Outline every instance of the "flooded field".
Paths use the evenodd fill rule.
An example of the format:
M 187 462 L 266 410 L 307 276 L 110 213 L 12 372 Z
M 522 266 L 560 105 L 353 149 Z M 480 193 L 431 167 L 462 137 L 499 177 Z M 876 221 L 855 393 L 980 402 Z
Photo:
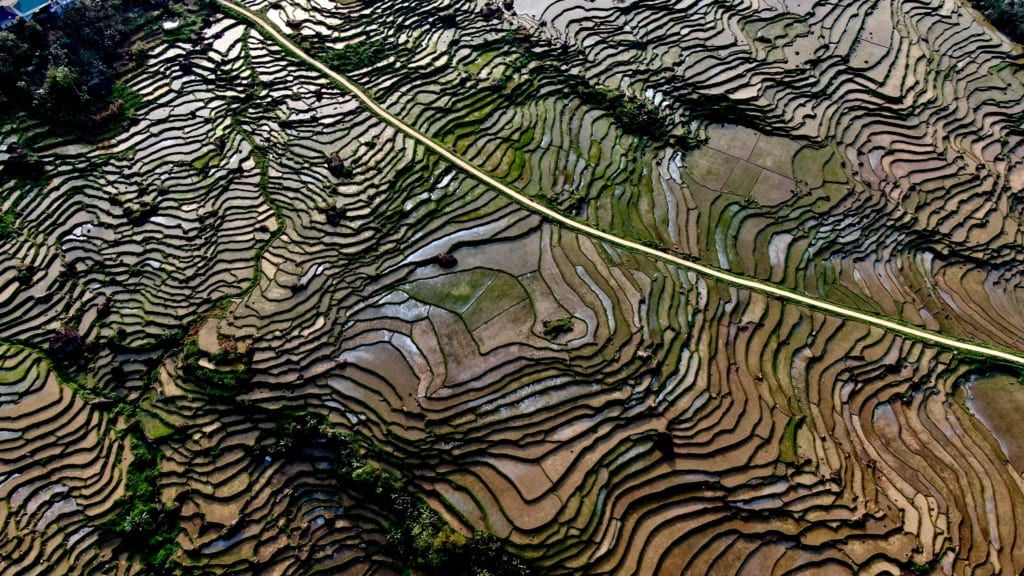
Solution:
M 36 146 L 46 178 L 0 180 L 0 208 L 18 216 L 15 232 L 0 235 L 0 533 L 0 574 L 144 574 L 137 551 L 103 527 L 123 512 L 138 436 L 154 447 L 159 500 L 175 514 L 173 565 L 182 574 L 402 574 L 410 565 L 392 546 L 396 515 L 375 505 L 366 485 L 339 481 L 339 437 L 360 447 L 361 477 L 392 478 L 442 520 L 449 540 L 490 534 L 542 574 L 1018 574 L 1024 571 L 1024 390 L 1019 369 L 728 284 L 559 226 L 454 167 L 235 15 L 221 13 L 193 44 L 168 41 L 127 82 L 143 101 L 127 129 L 96 144 L 51 139 Z M 1023 87 L 1019 50 L 954 0 L 845 2 L 399 1 L 246 0 L 308 52 L 322 59 L 380 40 L 388 51 L 344 72 L 386 109 L 499 180 L 556 210 L 619 237 L 881 317 L 1024 354 Z

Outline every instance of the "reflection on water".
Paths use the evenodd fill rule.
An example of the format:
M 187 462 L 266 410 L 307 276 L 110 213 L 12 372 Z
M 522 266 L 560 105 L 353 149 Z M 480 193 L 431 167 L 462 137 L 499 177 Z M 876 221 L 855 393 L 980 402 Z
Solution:
M 991 430 L 1006 454 L 1011 465 L 1018 471 L 1024 473 L 1024 420 L 1021 416 L 1024 412 L 1024 387 L 1015 375 L 999 372 L 971 375 L 964 386 L 967 394 L 967 404 L 971 411 Z
M 517 13 L 527 15 L 537 19 L 550 19 L 560 13 L 577 9 L 588 10 L 600 10 L 615 6 L 621 6 L 630 4 L 632 0 L 515 0 L 515 9 Z M 553 9 L 548 10 L 549 6 Z

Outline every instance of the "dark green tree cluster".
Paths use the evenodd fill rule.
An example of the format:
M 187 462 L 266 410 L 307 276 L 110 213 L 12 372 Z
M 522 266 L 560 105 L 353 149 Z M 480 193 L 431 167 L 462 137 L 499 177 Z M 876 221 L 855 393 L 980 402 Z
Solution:
M 972 5 L 978 10 L 997 28 L 1013 40 L 1019 43 L 1024 42 L 1024 0 L 971 0 Z
M 640 98 L 602 87 L 595 87 L 586 82 L 579 81 L 571 83 L 573 93 L 588 105 L 608 111 L 622 129 L 628 133 L 649 138 L 653 140 L 662 140 L 667 134 L 667 123 L 653 104 Z
M 0 212 L 0 242 L 16 235 L 18 228 L 17 221 L 14 213 L 8 211 Z
M 366 40 L 346 45 L 341 48 L 328 50 L 321 55 L 323 62 L 338 73 L 345 74 L 375 65 L 387 58 L 394 48 L 382 40 L 375 39 L 373 40 Z
M 580 77 L 570 78 L 567 86 L 572 94 L 588 105 L 609 112 L 622 129 L 628 133 L 649 138 L 653 140 L 662 140 L 667 134 L 667 123 L 656 108 L 648 101 L 601 86 L 595 86 Z
M 128 468 L 126 477 L 125 494 L 119 502 L 120 513 L 102 526 L 109 534 L 120 539 L 125 549 L 132 550 L 144 565 L 143 575 L 160 575 L 168 573 L 172 558 L 178 548 L 176 540 L 179 530 L 178 513 L 176 509 L 164 505 L 160 498 L 158 485 L 160 458 L 159 452 L 147 442 L 141 432 L 134 425 L 131 431 L 132 449 L 132 460 Z
M 579 76 L 570 77 L 566 85 L 571 95 L 575 96 L 589 106 L 603 110 L 609 113 L 620 128 L 626 133 L 645 138 L 650 141 L 658 143 L 667 143 L 685 150 L 694 149 L 703 143 L 696 135 L 688 131 L 682 134 L 674 134 L 670 132 L 670 122 L 654 104 L 646 99 L 601 86 L 595 86 Z M 691 122 L 685 117 L 680 124 L 687 125 Z
M 399 471 L 400 463 L 392 460 L 385 454 L 355 437 L 339 433 L 320 415 L 309 412 L 292 412 L 276 418 L 273 443 L 259 448 L 263 454 L 281 458 L 302 458 L 305 450 L 328 451 L 335 460 L 334 470 L 339 482 L 356 492 L 362 500 L 385 514 L 390 522 L 385 552 L 388 556 L 404 563 L 404 569 L 428 575 L 461 576 L 530 576 L 539 573 L 526 560 L 507 551 L 502 540 L 490 534 L 478 533 L 469 539 L 456 531 L 408 487 L 406 477 Z M 388 467 L 375 464 L 374 460 L 388 462 Z
M 177 14 L 175 3 L 168 0 L 78 0 L 59 13 L 42 12 L 27 22 L 21 22 L 0 33 L 0 119 L 23 114 L 66 132 L 91 130 L 121 120 L 131 104 L 131 96 L 115 86 L 120 71 L 131 65 L 131 39 L 163 17 Z M 204 0 L 197 4 L 206 10 L 208 3 Z

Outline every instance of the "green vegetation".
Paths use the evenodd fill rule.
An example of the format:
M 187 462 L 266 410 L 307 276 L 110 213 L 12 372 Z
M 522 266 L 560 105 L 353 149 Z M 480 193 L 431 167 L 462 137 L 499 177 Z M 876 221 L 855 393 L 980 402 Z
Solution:
M 527 64 L 540 56 L 536 51 L 543 50 L 544 47 L 536 36 L 521 28 L 517 28 L 508 30 L 499 36 L 488 42 L 490 48 L 496 48 L 500 51 L 511 50 L 519 53 L 518 59 L 524 59 Z
M 666 122 L 654 105 L 648 101 L 604 87 L 594 87 L 588 83 L 577 81 L 570 83 L 570 88 L 576 96 L 589 105 L 608 111 L 623 130 L 634 135 L 647 137 L 653 140 L 660 140 L 667 136 Z
M 6 240 L 14 236 L 17 231 L 17 224 L 15 215 L 9 211 L 0 212 L 0 241 Z
M 490 534 L 478 533 L 469 539 L 449 525 L 408 487 L 408 478 L 399 471 L 399 462 L 391 460 L 385 468 L 371 459 L 387 460 L 382 451 L 353 436 L 337 432 L 322 415 L 309 412 L 291 412 L 278 419 L 274 431 L 274 442 L 260 450 L 265 454 L 281 457 L 299 458 L 303 450 L 312 447 L 329 450 L 335 457 L 334 471 L 340 483 L 353 489 L 365 503 L 383 513 L 390 521 L 385 551 L 389 557 L 404 561 L 403 569 L 410 573 L 435 574 L 449 576 L 527 576 L 539 573 L 523 559 L 505 550 L 502 540 Z
M 119 82 L 114 87 L 112 93 L 113 100 L 119 107 L 119 116 L 123 119 L 130 118 L 142 104 L 142 99 L 139 94 L 123 83 Z
M 203 366 L 200 362 L 200 352 L 195 337 L 186 339 L 182 355 L 182 370 L 185 376 L 193 383 L 198 386 L 203 393 L 210 396 L 223 398 L 232 397 L 236 394 L 242 385 L 250 381 L 252 374 L 248 367 L 249 361 L 248 357 L 237 352 L 229 351 L 219 353 L 208 357 L 211 363 L 215 364 L 242 365 L 241 369 L 214 369 Z
M 346 74 L 375 65 L 387 58 L 393 47 L 380 39 L 366 40 L 350 44 L 338 49 L 331 49 L 321 55 L 321 59 L 329 67 L 342 74 Z
M 479 532 L 469 539 L 452 528 L 435 512 L 422 501 L 411 496 L 392 492 L 389 510 L 397 520 L 392 524 L 387 543 L 393 557 L 410 559 L 406 568 L 429 574 L 460 576 L 524 576 L 539 573 L 524 560 L 506 551 L 501 540 L 492 535 Z
M 328 168 L 334 178 L 341 180 L 348 180 L 353 176 L 353 172 L 351 168 L 349 168 L 340 156 L 338 152 L 334 152 L 329 158 L 328 163 Z
M 132 431 L 131 435 L 132 449 L 132 460 L 127 470 L 125 493 L 118 503 L 121 512 L 102 526 L 113 536 L 120 538 L 124 547 L 134 553 L 143 563 L 143 574 L 161 574 L 166 572 L 173 556 L 178 549 L 176 541 L 179 529 L 177 511 L 164 505 L 159 499 L 160 453 L 144 440 L 140 432 Z
M 513 84 L 513 80 L 522 72 L 527 71 L 532 75 L 538 74 L 546 70 L 559 70 L 554 65 L 549 55 L 544 52 L 544 47 L 537 38 L 521 29 L 507 31 L 495 40 L 493 45 L 499 52 L 508 51 L 513 53 L 517 56 L 505 66 L 500 77 L 496 79 L 492 85 L 492 89 L 499 92 L 507 89 Z M 530 66 L 536 62 L 538 66 Z
M 473 269 L 416 281 L 402 287 L 403 291 L 419 301 L 446 309 L 458 313 L 463 311 L 476 300 L 482 291 L 486 289 L 495 277 L 495 273 L 489 270 L 481 269 Z
M 134 51 L 130 49 L 132 38 L 165 17 L 177 17 L 187 11 L 182 3 L 156 0 L 78 0 L 60 13 L 41 12 L 32 21 L 20 23 L 0 33 L 0 117 L 24 115 L 62 131 L 89 133 L 123 121 L 138 103 L 137 97 L 115 84 L 120 71 L 131 65 Z M 213 3 L 208 0 L 189 3 L 204 9 Z M 191 11 L 191 18 L 199 23 L 201 16 Z
M 620 128 L 626 133 L 645 138 L 653 142 L 665 142 L 686 150 L 695 148 L 703 143 L 697 136 L 688 130 L 683 134 L 671 134 L 669 122 L 655 105 L 648 100 L 604 87 L 596 87 L 579 76 L 569 78 L 567 85 L 569 93 L 588 105 L 608 112 Z M 692 120 L 684 117 L 682 124 L 688 126 Z
M 275 442 L 268 447 L 261 447 L 260 452 L 264 455 L 276 457 L 293 457 L 305 447 L 309 446 L 318 441 L 325 441 L 336 443 L 342 439 L 333 437 L 329 423 L 319 414 L 308 412 L 289 412 L 276 421 L 274 434 Z
M 972 5 L 980 12 L 998 29 L 1016 42 L 1020 43 L 1024 42 L 1024 1 L 1020 0 L 970 0 Z
M 142 104 L 142 96 L 122 82 L 116 83 L 110 97 L 111 104 L 104 110 L 90 119 L 92 127 L 96 129 L 97 136 L 102 136 L 119 132 L 124 129 L 135 113 Z
M 938 556 L 932 560 L 926 563 L 908 562 L 907 569 L 910 574 L 921 575 L 933 573 L 938 563 Z
M 165 38 L 172 41 L 183 40 L 193 37 L 203 26 L 203 11 L 197 12 L 190 10 L 184 3 L 178 2 L 173 2 L 168 5 L 169 13 L 165 16 L 173 16 L 178 23 L 177 26 L 169 30 L 165 31 Z
M 796 464 L 798 456 L 797 438 L 797 434 L 799 427 L 803 422 L 803 416 L 793 416 L 789 417 L 780 442 L 779 461 L 788 464 Z
M 217 151 L 211 151 L 206 154 L 193 160 L 191 163 L 192 167 L 201 171 L 206 170 L 208 167 L 217 165 L 222 159 Z
M 546 338 L 553 339 L 571 331 L 572 329 L 572 322 L 573 320 L 571 316 L 567 316 L 556 319 L 550 320 L 545 320 L 543 323 L 543 333 Z

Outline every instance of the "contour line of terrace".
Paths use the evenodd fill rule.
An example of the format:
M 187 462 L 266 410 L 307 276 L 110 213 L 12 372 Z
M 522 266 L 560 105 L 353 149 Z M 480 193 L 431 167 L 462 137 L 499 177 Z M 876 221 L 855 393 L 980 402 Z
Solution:
M 262 16 L 230 0 L 217 0 L 231 13 L 253 24 L 266 33 L 284 49 L 354 95 L 368 110 L 474 178 L 527 209 L 572 230 L 608 243 L 664 261 L 707 277 L 794 303 L 812 309 L 857 321 L 893 332 L 903 336 L 964 353 L 1024 366 L 1024 354 L 1016 353 L 988 344 L 972 342 L 944 335 L 938 332 L 905 324 L 894 319 L 849 308 L 772 283 L 744 276 L 677 256 L 601 230 L 571 218 L 536 201 L 494 178 L 417 129 L 407 124 L 380 105 L 354 82 L 334 71 L 299 48 Z

